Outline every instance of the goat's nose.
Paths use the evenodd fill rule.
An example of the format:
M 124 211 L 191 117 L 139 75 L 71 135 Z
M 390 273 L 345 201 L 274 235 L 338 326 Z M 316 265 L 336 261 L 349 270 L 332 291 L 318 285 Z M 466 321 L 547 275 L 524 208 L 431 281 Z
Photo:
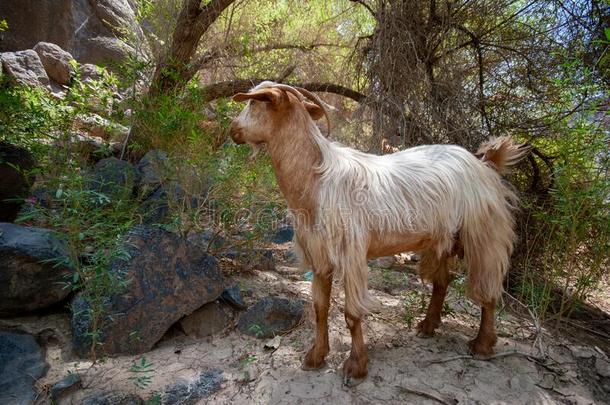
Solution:
M 229 129 L 229 134 L 233 141 L 237 144 L 241 144 L 245 143 L 243 139 L 243 137 L 241 129 L 235 120 L 231 122 Z

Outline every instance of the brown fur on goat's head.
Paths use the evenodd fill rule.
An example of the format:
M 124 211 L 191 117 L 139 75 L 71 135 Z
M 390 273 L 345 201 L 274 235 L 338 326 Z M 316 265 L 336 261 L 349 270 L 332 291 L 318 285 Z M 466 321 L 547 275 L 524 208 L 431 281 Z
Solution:
M 297 90 L 284 85 L 280 85 L 270 82 L 263 82 L 247 93 L 237 93 L 232 100 L 239 102 L 248 101 L 247 105 L 231 124 L 230 129 L 230 136 L 238 144 L 248 143 L 256 150 L 260 145 L 270 142 L 274 136 L 290 125 L 294 125 L 295 117 L 309 117 L 314 120 L 320 119 L 325 113 L 324 109 L 320 106 L 304 99 Z

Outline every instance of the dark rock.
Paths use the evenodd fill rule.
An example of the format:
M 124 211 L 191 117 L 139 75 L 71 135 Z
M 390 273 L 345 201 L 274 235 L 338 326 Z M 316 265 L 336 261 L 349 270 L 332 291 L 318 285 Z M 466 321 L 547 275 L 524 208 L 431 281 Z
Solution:
M 66 282 L 70 282 L 72 271 L 68 266 L 70 256 L 67 244 L 57 237 L 55 233 L 50 230 L 7 223 L 0 223 L 0 316 L 13 316 L 17 314 L 44 308 L 59 302 L 68 296 L 72 289 L 66 288 Z
M 23 203 L 22 201 L 5 201 L 8 200 L 23 199 L 27 197 L 31 186 L 34 180 L 34 176 L 28 173 L 34 168 L 36 164 L 34 158 L 28 150 L 5 142 L 0 142 L 0 222 L 11 222 L 15 220 Z
M 130 394 L 124 393 L 118 391 L 102 392 L 97 391 L 93 393 L 82 399 L 80 403 L 82 405 L 142 405 L 145 403 L 142 398 L 134 394 Z
M 188 237 L 189 242 L 206 251 L 214 252 L 222 250 L 229 245 L 228 241 L 219 234 L 219 233 L 209 229 L 199 232 L 191 233 Z
M 51 400 L 55 401 L 78 390 L 82 387 L 81 379 L 79 375 L 75 373 L 70 373 L 65 377 L 61 380 L 52 385 L 50 390 Z
M 220 253 L 218 257 L 239 261 L 242 265 L 244 270 L 250 270 L 255 269 L 265 271 L 271 271 L 275 270 L 276 261 L 274 252 L 270 249 L 254 249 L 247 251 L 239 252 L 232 250 Z
M 220 297 L 223 301 L 235 308 L 241 310 L 246 309 L 247 307 L 241 295 L 241 291 L 237 285 L 226 289 L 222 293 Z
M 270 338 L 277 334 L 286 332 L 294 328 L 300 321 L 303 314 L 304 304 L 303 300 L 292 300 L 284 298 L 271 297 L 267 297 L 262 299 L 241 316 L 238 322 L 238 328 L 242 333 L 261 338 Z
M 30 49 L 28 50 L 13 52 L 7 52 L 0 54 L 3 73 L 13 81 L 19 84 L 38 87 L 42 87 L 50 89 L 50 83 L 49 78 L 37 53 Z
M 180 326 L 186 335 L 196 337 L 203 337 L 210 336 L 223 330 L 229 325 L 230 318 L 221 302 L 216 301 L 206 304 L 189 315 L 180 320 Z
M 127 235 L 124 241 L 129 258 L 112 262 L 111 271 L 122 275 L 129 283 L 125 291 L 110 297 L 106 309 L 112 320 L 106 319 L 100 328 L 100 339 L 104 344 L 95 349 L 98 354 L 138 354 L 150 350 L 169 328 L 181 318 L 208 303 L 217 299 L 224 289 L 222 277 L 215 259 L 194 246 L 178 235 L 156 228 L 144 226 L 136 226 Z M 75 351 L 81 356 L 86 356 L 90 349 L 89 331 L 91 326 L 90 313 L 86 299 L 78 294 L 73 303 L 72 327 Z
M 33 48 L 40 41 L 52 43 L 73 55 L 78 62 L 101 64 L 124 59 L 133 50 L 118 39 L 123 36 L 124 29 L 138 36 L 145 54 L 149 53 L 147 43 L 141 29 L 137 23 L 133 9 L 127 0 L 20 0 L 17 8 L 14 1 L 0 1 L 0 15 L 6 20 L 10 29 L 3 33 L 3 39 L 0 43 L 0 51 L 10 51 Z
M 136 178 L 136 172 L 133 166 L 128 162 L 111 157 L 99 161 L 94 168 L 93 178 L 91 184 L 91 188 L 112 198 L 128 198 L 132 195 Z
M 159 150 L 151 150 L 141 158 L 136 167 L 138 173 L 139 187 L 145 194 L 147 190 L 153 190 L 168 180 L 168 168 L 169 160 L 168 155 L 165 151 Z
M 73 59 L 72 55 L 54 44 L 46 42 L 39 42 L 33 49 L 38 55 L 49 78 L 59 84 L 63 85 L 67 85 L 69 84 L 74 71 L 70 63 Z
M 285 250 L 283 256 L 285 261 L 290 264 L 295 265 L 299 263 L 299 258 L 297 254 L 293 249 Z
M 222 371 L 217 369 L 211 369 L 201 373 L 195 381 L 179 381 L 168 387 L 162 397 L 162 403 L 165 405 L 189 405 L 197 403 L 201 399 L 206 397 L 219 390 L 224 379 L 222 376 Z
M 37 395 L 35 384 L 37 380 L 45 375 L 49 367 L 44 360 L 44 355 L 42 350 L 32 335 L 28 335 L 5 332 L 0 332 L 0 404 L 7 404 L 25 405 L 33 403 Z
M 290 225 L 281 225 L 278 229 L 273 239 L 273 242 L 277 244 L 281 244 L 286 243 L 292 241 L 294 234 L 294 230 L 292 226 Z

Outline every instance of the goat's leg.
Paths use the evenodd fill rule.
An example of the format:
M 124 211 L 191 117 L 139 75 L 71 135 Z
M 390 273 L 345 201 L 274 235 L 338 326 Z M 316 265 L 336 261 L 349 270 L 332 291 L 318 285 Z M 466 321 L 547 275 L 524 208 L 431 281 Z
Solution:
M 493 354 L 493 347 L 497 340 L 497 338 L 494 327 L 494 322 L 495 300 L 482 305 L 480 328 L 477 337 L 469 342 L 469 347 L 472 353 L 475 354 L 486 356 Z
M 427 309 L 426 316 L 417 326 L 418 336 L 423 337 L 430 337 L 434 335 L 435 329 L 439 327 L 441 323 L 441 314 L 448 287 L 450 280 L 450 276 L 447 265 L 448 257 L 443 257 L 438 259 L 435 252 L 428 252 L 423 255 L 420 267 L 420 272 L 423 278 L 431 280 L 433 284 L 433 289 L 431 298 Z
M 328 325 L 327 321 L 330 303 L 330 295 L 332 287 L 332 274 L 320 275 L 316 273 L 313 278 L 312 287 L 312 292 L 314 303 L 314 308 L 316 319 L 316 332 L 315 341 L 313 346 L 306 355 L 303 361 L 302 368 L 305 370 L 309 370 L 321 368 L 325 363 L 325 358 L 329 350 Z
M 345 361 L 343 367 L 344 381 L 346 385 L 353 385 L 358 382 L 358 380 L 367 376 L 368 372 L 368 357 L 362 333 L 362 317 L 354 317 L 346 312 L 345 317 L 346 323 L 350 332 L 352 340 L 352 345 L 349 358 Z

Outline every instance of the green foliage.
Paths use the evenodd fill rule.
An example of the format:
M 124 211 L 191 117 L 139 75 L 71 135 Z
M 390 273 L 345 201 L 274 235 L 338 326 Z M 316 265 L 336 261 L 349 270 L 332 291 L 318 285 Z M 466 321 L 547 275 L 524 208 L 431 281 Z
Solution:
M 134 383 L 135 387 L 139 389 L 143 389 L 148 388 L 151 384 L 153 375 L 155 371 L 153 367 L 152 363 L 147 362 L 146 358 L 142 356 L 140 362 L 136 362 L 131 366 L 129 371 L 134 374 L 128 378 Z
M 403 302 L 404 316 L 404 320 L 410 330 L 411 329 L 416 318 L 420 316 L 425 310 L 426 306 L 425 294 L 418 290 L 413 289 L 408 292 Z

